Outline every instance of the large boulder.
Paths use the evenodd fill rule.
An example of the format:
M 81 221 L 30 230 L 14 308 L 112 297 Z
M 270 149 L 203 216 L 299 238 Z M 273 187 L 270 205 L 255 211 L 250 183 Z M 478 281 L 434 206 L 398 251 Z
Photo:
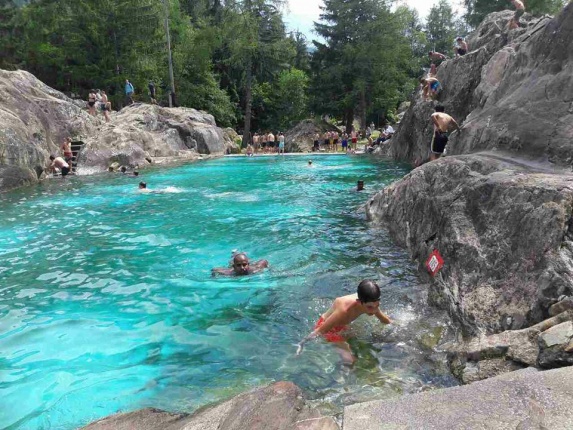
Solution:
M 487 149 L 511 150 L 537 157 L 547 158 L 557 163 L 570 163 L 573 158 L 573 108 L 568 96 L 573 90 L 573 46 L 569 40 L 573 25 L 573 5 L 569 4 L 558 17 L 525 18 L 525 27 L 509 31 L 507 24 L 513 13 L 509 10 L 489 15 L 467 39 L 471 52 L 462 57 L 449 60 L 440 65 L 437 76 L 443 88 L 436 102 L 422 102 L 419 91 L 414 95 L 411 106 L 404 116 L 393 139 L 392 154 L 394 158 L 415 163 L 427 160 L 432 128 L 429 118 L 437 102 L 444 105 L 447 112 L 463 125 L 463 132 L 452 137 L 448 150 L 448 154 L 462 154 Z
M 184 157 L 186 153 L 222 155 L 225 150 L 223 131 L 216 126 L 213 116 L 190 108 L 166 108 L 155 105 L 137 103 L 123 109 L 113 117 L 112 122 L 101 125 L 97 133 L 86 137 L 79 159 L 79 168 L 88 167 L 92 171 L 105 171 L 112 161 L 122 165 L 141 166 L 151 161 L 152 157 Z
M 373 196 L 366 205 L 367 215 L 372 221 L 386 225 L 397 242 L 408 249 L 413 259 L 417 261 L 422 273 L 427 273 L 423 264 L 433 250 L 438 249 L 445 261 L 445 265 L 439 274 L 430 284 L 430 301 L 447 309 L 469 334 L 483 330 L 490 332 L 522 328 L 543 320 L 548 314 L 548 308 L 562 296 L 573 294 L 573 175 L 545 172 L 488 154 L 475 154 L 455 157 L 446 157 L 419 167 L 402 179 Z
M 164 108 L 152 105 L 136 104 L 112 113 L 112 122 L 106 124 L 101 115 L 94 117 L 88 114 L 85 102 L 73 100 L 44 84 L 27 71 L 0 71 L 0 167 L 0 192 L 37 181 L 48 164 L 50 154 L 59 155 L 61 143 L 66 136 L 84 144 L 78 158 L 79 173 L 90 173 L 105 170 L 114 162 L 124 165 L 144 165 L 155 157 L 190 159 L 197 158 L 199 154 L 221 155 L 232 143 L 216 125 L 213 116 L 193 109 L 185 108 Z
M 323 134 L 327 131 L 335 131 L 342 132 L 336 127 L 327 121 L 321 120 L 316 120 L 308 119 L 298 123 L 292 128 L 285 133 L 285 148 L 286 152 L 312 152 L 315 134 L 318 133 L 322 140 Z
M 225 402 L 201 409 L 192 415 L 166 412 L 155 409 L 146 409 L 125 414 L 116 414 L 93 423 L 83 428 L 85 430 L 242 430 L 336 430 L 340 428 L 331 417 L 324 417 L 316 410 L 307 405 L 299 388 L 290 382 L 277 382 L 277 383 L 241 394 Z
M 64 137 L 94 133 L 98 121 L 63 94 L 47 86 L 26 71 L 8 71 L 0 70 L 0 164 L 36 173 L 36 181 L 48 163 L 50 154 L 59 154 L 59 147 Z M 1 184 L 0 191 L 4 191 L 15 186 L 30 183 L 28 173 L 24 173 L 25 181 L 14 180 L 14 169 L 3 169 L 0 173 Z

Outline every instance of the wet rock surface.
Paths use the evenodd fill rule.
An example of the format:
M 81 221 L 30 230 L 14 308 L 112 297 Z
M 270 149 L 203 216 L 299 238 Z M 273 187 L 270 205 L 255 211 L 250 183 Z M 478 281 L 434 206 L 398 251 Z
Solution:
M 113 415 L 93 423 L 82 429 L 87 430 L 224 430 L 338 430 L 339 427 L 333 418 L 323 416 L 316 410 L 309 407 L 306 403 L 299 388 L 290 382 L 279 382 L 247 392 L 220 404 L 203 408 L 191 415 L 187 414 L 176 414 L 154 409 L 145 409 L 130 413 Z

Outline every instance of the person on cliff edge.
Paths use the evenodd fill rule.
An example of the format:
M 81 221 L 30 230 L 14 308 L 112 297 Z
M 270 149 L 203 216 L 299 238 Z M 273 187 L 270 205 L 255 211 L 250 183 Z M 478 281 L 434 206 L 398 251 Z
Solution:
M 375 316 L 382 324 L 390 324 L 393 322 L 379 308 L 381 295 L 379 286 L 373 280 L 362 280 L 357 287 L 357 293 L 336 298 L 328 311 L 322 314 L 316 323 L 312 332 L 303 339 L 298 345 L 296 356 L 300 355 L 303 351 L 305 343 L 321 335 L 327 341 L 336 345 L 342 357 L 345 364 L 353 364 L 355 359 L 346 340 L 345 332 L 349 324 L 363 314 L 370 316 Z
M 520 0 L 509 0 L 516 9 L 516 11 L 514 15 L 508 24 L 510 30 L 521 27 L 520 26 L 520 20 L 521 16 L 525 13 L 525 8 L 524 3 Z
M 441 105 L 437 105 L 435 108 L 435 112 L 431 116 L 434 129 L 433 137 L 430 146 L 430 161 L 436 160 L 443 154 L 449 139 L 449 130 L 453 127 L 455 127 L 457 131 L 461 131 L 460 127 L 454 119 L 449 115 L 445 113 L 445 108 Z

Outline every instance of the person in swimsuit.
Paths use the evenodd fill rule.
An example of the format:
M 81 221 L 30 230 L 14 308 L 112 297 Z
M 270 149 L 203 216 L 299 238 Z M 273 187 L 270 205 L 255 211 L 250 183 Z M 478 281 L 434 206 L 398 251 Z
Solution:
M 232 268 L 212 268 L 212 276 L 220 275 L 227 276 L 241 276 L 250 275 L 259 272 L 268 267 L 268 261 L 263 259 L 255 262 L 251 265 L 250 261 L 245 253 L 238 253 L 233 256 L 232 264 Z
M 437 105 L 435 108 L 435 113 L 430 116 L 434 127 L 434 131 L 432 141 L 430 147 L 430 161 L 436 160 L 438 158 L 443 154 L 449 138 L 449 130 L 454 126 L 458 132 L 461 130 L 456 121 L 449 115 L 445 113 L 445 108 L 441 105 Z
M 456 40 L 456 46 L 454 50 L 456 55 L 456 57 L 462 56 L 467 54 L 468 50 L 468 46 L 467 44 L 462 37 L 458 37 Z
M 347 152 L 348 150 L 348 135 L 345 131 L 342 136 L 342 141 L 341 146 L 342 144 L 342 150 L 343 152 Z
M 62 178 L 66 176 L 67 176 L 70 171 L 70 165 L 61 157 L 54 157 L 52 154 L 49 158 L 51 162 L 51 163 L 47 169 L 48 172 L 56 172 L 56 168 L 60 169 Z
M 70 166 L 73 158 L 73 153 L 71 149 L 71 139 L 72 138 L 69 137 L 65 138 L 61 146 L 62 152 L 63 150 L 64 159 Z
M 345 363 L 352 364 L 355 359 L 346 340 L 345 333 L 349 324 L 363 314 L 371 316 L 376 316 L 381 323 L 386 324 L 390 324 L 393 322 L 379 308 L 381 295 L 379 286 L 373 280 L 362 280 L 357 287 L 357 293 L 336 298 L 328 311 L 321 315 L 314 327 L 313 331 L 299 343 L 296 354 L 301 355 L 305 343 L 319 336 L 321 336 L 329 342 L 335 343 L 339 349 Z
M 100 106 L 106 122 L 110 122 L 111 119 L 109 113 L 111 110 L 111 103 L 108 99 L 106 92 L 102 90 L 101 93 L 101 97 Z
M 352 148 L 355 152 L 357 148 L 357 134 L 355 130 L 352 130 L 351 133 L 351 140 Z
M 285 138 L 283 133 L 281 132 L 279 135 L 279 144 L 278 151 L 277 155 L 282 153 L 284 156 L 285 150 Z
M 95 106 L 96 102 L 96 91 L 93 89 L 91 89 L 89 94 L 88 97 L 88 110 L 90 115 L 95 116 L 96 116 L 96 110 Z
M 436 78 L 432 77 L 427 77 L 429 78 L 424 78 L 420 79 L 420 83 L 421 83 L 423 87 L 422 92 L 422 97 L 424 101 L 430 101 L 434 99 L 437 95 L 441 87 L 440 82 Z
M 520 20 L 521 16 L 525 13 L 525 9 L 524 4 L 521 0 L 510 0 L 510 1 L 516 9 L 516 11 L 512 19 L 510 20 L 508 25 L 510 30 L 512 29 L 519 28 L 520 26 Z

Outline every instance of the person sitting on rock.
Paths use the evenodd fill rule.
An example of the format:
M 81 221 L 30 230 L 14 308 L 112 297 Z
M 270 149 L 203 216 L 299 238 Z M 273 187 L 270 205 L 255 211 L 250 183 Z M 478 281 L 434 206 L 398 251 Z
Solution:
M 234 255 L 232 262 L 232 268 L 212 268 L 212 276 L 220 275 L 227 276 L 241 276 L 250 275 L 259 272 L 268 267 L 268 261 L 263 259 L 255 262 L 251 265 L 250 261 L 246 254 L 241 252 Z
M 509 20 L 508 26 L 510 30 L 521 27 L 520 26 L 520 20 L 521 16 L 525 13 L 525 8 L 524 3 L 520 0 L 510 0 L 510 1 L 516 9 L 516 11 L 514 15 L 510 21 Z
M 422 92 L 422 100 L 427 101 L 434 100 L 437 96 L 438 93 L 441 88 L 441 84 L 436 78 L 432 77 L 428 77 L 420 79 L 420 83 L 423 85 Z
M 467 44 L 462 37 L 458 37 L 456 40 L 456 44 L 454 49 L 456 57 L 458 57 L 466 55 L 468 51 L 468 46 Z
M 306 342 L 320 336 L 329 342 L 333 343 L 338 347 L 343 359 L 346 364 L 352 364 L 355 360 L 346 339 L 345 333 L 349 324 L 363 314 L 371 316 L 376 316 L 378 320 L 384 324 L 390 324 L 393 322 L 379 309 L 381 293 L 379 287 L 373 280 L 362 280 L 357 287 L 357 293 L 336 298 L 328 311 L 322 314 L 316 323 L 312 332 L 301 341 L 298 345 L 296 355 L 300 355 Z
M 430 161 L 436 160 L 443 154 L 449 139 L 449 130 L 454 126 L 458 132 L 461 130 L 456 121 L 449 115 L 445 113 L 445 108 L 441 105 L 437 105 L 435 108 L 435 112 L 430 116 L 434 127 L 434 132 L 430 147 Z
M 51 172 L 55 173 L 56 172 L 56 168 L 60 170 L 62 178 L 68 175 L 70 171 L 70 165 L 61 157 L 54 157 L 52 154 L 49 158 L 51 161 L 51 163 L 47 169 L 47 172 Z

